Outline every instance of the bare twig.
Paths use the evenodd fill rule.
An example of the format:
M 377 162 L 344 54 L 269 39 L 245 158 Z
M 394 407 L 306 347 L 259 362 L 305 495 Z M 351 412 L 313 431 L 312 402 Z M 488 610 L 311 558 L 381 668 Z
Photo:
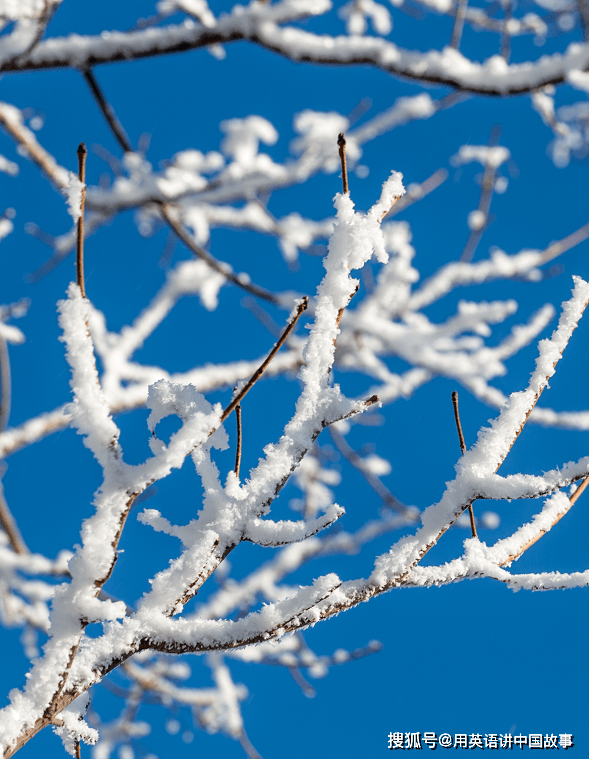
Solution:
M 315 697 L 316 693 L 315 689 L 305 678 L 298 667 L 292 666 L 287 668 L 288 669 L 296 684 L 299 686 L 306 697 L 311 698 Z
M 339 154 L 341 163 L 342 173 L 342 179 L 343 193 L 345 194 L 349 192 L 348 185 L 346 155 L 345 151 L 346 143 L 345 137 L 343 133 L 338 134 L 337 144 L 339 149 Z
M 489 212 L 493 194 L 497 169 L 498 167 L 492 162 L 486 162 L 481 188 L 481 191 L 478 208 L 478 212 L 483 215 L 483 221 L 472 228 L 460 258 L 461 262 L 470 262 L 472 259 L 482 236 L 488 225 Z M 498 144 L 501 132 L 501 126 L 496 126 L 492 129 L 489 141 L 489 147 L 494 147 Z
M 513 14 L 513 5 L 511 0 L 508 0 L 503 4 L 504 14 L 501 42 L 501 55 L 507 63 L 509 60 L 511 49 L 511 35 L 509 29 L 509 23 Z
M 589 237 L 589 223 L 587 223 L 561 240 L 550 244 L 542 253 L 542 259 L 541 263 L 544 264 L 550 261 L 579 244 Z
M 1 390 L 0 403 L 0 433 L 6 429 L 10 415 L 11 401 L 11 377 L 10 364 L 7 341 L 0 334 L 0 386 Z
M 460 420 L 458 402 L 458 395 L 457 391 L 452 391 L 452 400 L 456 425 L 457 429 L 462 456 L 464 456 L 466 452 L 466 448 Z M 468 507 L 471 527 L 472 537 L 477 539 L 477 534 L 472 503 L 470 503 Z
M 465 17 L 468 4 L 468 0 L 458 0 L 455 12 L 453 29 L 450 43 L 450 47 L 458 49 L 459 47 L 463 31 Z
M 353 126 L 356 123 L 365 115 L 372 106 L 372 99 L 368 97 L 363 97 L 352 110 L 348 115 L 347 119 L 349 127 Z
M 22 554 L 28 554 L 30 552 L 22 537 L 10 510 L 4 494 L 3 486 L 0 479 L 0 526 L 6 534 L 15 553 Z
M 242 748 L 248 757 L 248 759 L 262 759 L 262 757 L 252 744 L 243 727 L 239 735 L 239 742 Z
M 241 302 L 241 305 L 248 309 L 253 316 L 262 324 L 274 338 L 278 338 L 281 333 L 281 329 L 268 312 L 263 309 L 257 301 L 249 297 L 244 297 Z
M 305 296 L 300 302 L 294 315 L 291 319 L 277 342 L 270 352 L 268 356 L 237 395 L 233 399 L 224 411 L 221 417 L 221 423 L 224 422 L 253 386 L 260 378 L 267 367 L 286 340 L 294 328 L 297 322 L 300 317 L 308 307 L 309 299 Z
M 25 231 L 53 249 L 54 253 L 42 265 L 28 275 L 26 279 L 30 283 L 36 283 L 49 274 L 68 257 L 77 243 L 77 224 L 76 231 L 71 233 L 71 240 L 64 241 L 65 235 L 57 238 L 47 234 L 36 225 L 31 223 Z M 110 219 L 110 215 L 94 212 L 88 218 L 84 217 L 84 240 L 92 235 Z
M 87 153 L 86 145 L 82 142 L 77 149 L 79 172 L 79 179 L 82 184 L 81 192 L 80 211 L 80 216 L 77 223 L 76 271 L 77 273 L 77 283 L 80 288 L 82 297 L 86 297 L 84 278 L 84 213 L 86 189 L 85 184 L 85 165 Z
M 336 319 L 336 326 L 339 331 L 342 318 L 345 310 L 353 298 L 357 293 L 359 289 L 359 282 L 355 288 L 353 293 L 351 294 L 347 304 L 339 309 Z M 333 342 L 335 346 L 336 338 L 334 338 Z
M 457 391 L 452 391 L 452 400 L 456 425 L 459 438 L 459 442 L 462 455 L 464 455 L 466 451 L 466 447 L 464 439 L 459 415 L 458 400 L 458 395 Z
M 425 180 L 420 185 L 410 185 L 407 189 L 406 194 L 399 199 L 386 214 L 381 221 L 396 215 L 418 201 L 426 196 L 442 184 L 448 177 L 448 170 L 441 168 Z
M 577 6 L 579 11 L 581 28 L 583 33 L 583 37 L 586 42 L 589 41 L 589 6 L 587 0 L 577 0 Z
M 80 743 L 81 742 L 77 741 L 75 743 L 75 758 L 77 759 L 81 759 L 81 754 Z
M 162 216 L 166 222 L 175 233 L 194 255 L 203 260 L 214 270 L 223 275 L 226 279 L 244 290 L 257 297 L 272 303 L 278 305 L 278 298 L 271 292 L 253 283 L 249 282 L 249 277 L 246 275 L 233 274 L 227 264 L 223 264 L 217 260 L 208 252 L 203 249 L 194 241 L 180 222 L 173 218 L 170 212 L 171 208 L 169 204 L 161 203 L 160 208 Z
M 329 429 L 330 434 L 335 445 L 340 454 L 345 457 L 347 461 L 363 475 L 367 482 L 382 500 L 384 505 L 402 515 L 410 521 L 414 522 L 419 520 L 419 515 L 417 511 L 408 507 L 397 498 L 366 466 L 361 456 L 349 446 L 344 436 L 336 429 L 331 425 Z
M 87 68 L 82 73 L 99 107 L 108 123 L 111 130 L 119 143 L 125 152 L 133 152 L 133 148 L 124 130 L 113 109 L 106 100 L 100 88 L 91 68 Z
M 235 464 L 235 473 L 238 479 L 239 477 L 240 465 L 241 461 L 242 445 L 242 433 L 241 410 L 241 405 L 238 403 L 235 408 L 236 419 L 237 435 L 236 455 Z
M 397 196 L 395 197 L 394 197 L 388 210 L 383 213 L 379 220 L 379 223 L 382 223 L 384 220 L 389 214 L 395 206 L 402 196 Z

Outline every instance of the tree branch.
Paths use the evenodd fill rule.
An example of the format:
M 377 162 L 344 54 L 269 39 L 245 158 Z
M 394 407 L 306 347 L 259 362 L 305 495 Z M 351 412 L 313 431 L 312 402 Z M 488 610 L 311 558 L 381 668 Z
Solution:
M 380 37 L 330 37 L 331 45 L 325 46 L 323 37 L 292 27 L 281 27 L 275 25 L 324 12 L 328 8 L 321 4 L 297 12 L 278 3 L 272 7 L 275 22 L 250 7 L 237 20 L 233 14 L 218 20 L 214 28 L 198 26 L 191 29 L 179 24 L 127 33 L 115 31 L 110 32 L 108 47 L 101 36 L 76 36 L 75 42 L 67 38 L 56 38 L 40 43 L 33 52 L 5 63 L 0 71 L 18 71 L 52 68 L 76 67 L 86 69 L 100 64 L 146 58 L 243 40 L 248 40 L 288 58 L 293 57 L 292 49 L 296 49 L 296 60 L 326 65 L 369 65 L 396 76 L 453 87 L 463 91 L 502 97 L 527 93 L 550 84 L 563 84 L 570 69 L 588 70 L 589 64 L 589 47 L 580 49 L 571 46 L 566 52 L 543 57 L 536 61 L 513 65 L 499 72 L 490 65 L 476 63 L 463 57 L 464 65 L 456 66 L 456 51 L 452 50 L 452 57 L 436 50 L 436 55 L 405 50 Z M 527 74 L 522 82 L 523 66 Z

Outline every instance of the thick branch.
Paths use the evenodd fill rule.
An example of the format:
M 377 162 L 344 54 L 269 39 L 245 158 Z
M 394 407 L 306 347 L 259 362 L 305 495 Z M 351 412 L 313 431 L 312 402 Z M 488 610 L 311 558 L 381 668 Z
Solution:
M 316 35 L 293 27 L 282 28 L 274 25 L 321 12 L 327 8 L 292 10 L 277 4 L 273 9 L 274 19 L 250 9 L 237 18 L 233 15 L 220 20 L 214 28 L 198 26 L 191 29 L 181 25 L 130 32 L 111 31 L 107 45 L 100 35 L 56 38 L 40 43 L 31 53 L 5 63 L 0 71 L 20 71 L 37 69 L 74 67 L 86 69 L 100 64 L 146 58 L 243 40 L 248 40 L 288 58 L 325 65 L 369 65 L 396 76 L 453 87 L 465 91 L 497 96 L 524 94 L 547 85 L 563 84 L 570 69 L 588 70 L 589 64 L 589 46 L 574 44 L 567 51 L 498 70 L 492 60 L 479 64 L 461 56 L 456 50 L 419 52 L 405 50 L 382 38 Z

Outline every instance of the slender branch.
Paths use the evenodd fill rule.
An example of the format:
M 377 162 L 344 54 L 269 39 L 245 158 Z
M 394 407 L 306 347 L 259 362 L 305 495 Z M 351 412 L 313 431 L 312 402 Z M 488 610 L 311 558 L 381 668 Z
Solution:
M 344 436 L 332 425 L 328 429 L 335 445 L 340 454 L 345 457 L 347 461 L 363 475 L 367 482 L 382 500 L 387 507 L 399 513 L 412 522 L 419 521 L 419 515 L 417 510 L 412 509 L 403 503 L 382 483 L 380 479 L 367 469 L 362 458 L 347 442 Z
M 509 0 L 505 0 L 504 11 L 504 16 L 502 28 L 501 45 L 501 50 L 500 54 L 507 63 L 509 60 L 511 49 L 511 35 L 509 31 L 509 23 L 511 20 L 513 13 L 513 3 Z
M 315 689 L 304 677 L 301 672 L 299 668 L 294 666 L 289 666 L 288 669 L 295 682 L 300 688 L 306 697 L 311 698 L 315 697 L 316 693 Z
M 0 411 L 0 433 L 6 428 L 10 414 L 11 400 L 11 375 L 7 341 L 0 335 L 0 378 L 1 388 Z M 0 475 L 0 526 L 7 536 L 14 551 L 19 554 L 28 554 L 29 551 L 24 542 L 12 515 L 5 497 Z
M 57 163 L 52 155 L 39 144 L 34 133 L 22 123 L 22 118 L 15 117 L 13 108 L 0 103 L 0 124 L 11 137 L 27 150 L 27 155 L 59 189 L 65 189 L 68 185 L 68 172 Z
M 584 225 L 561 240 L 550 244 L 542 253 L 542 259 L 541 263 L 544 264 L 550 261 L 589 238 L 589 222 Z
M 242 748 L 248 757 L 248 759 L 262 759 L 262 757 L 252 744 L 243 727 L 242 728 L 238 739 Z
M 499 471 L 498 470 L 523 430 L 532 412 L 548 383 L 548 376 L 536 394 L 530 407 L 520 427 L 516 432 L 506 453 L 500 460 L 495 471 Z M 559 354 L 552 364 L 554 368 L 559 361 L 565 346 L 559 351 Z M 579 320 L 581 318 L 589 302 L 585 302 L 579 316 Z M 573 327 L 573 332 L 578 325 L 578 319 Z
M 75 744 L 75 759 L 81 759 L 80 741 L 76 741 Z
M 465 17 L 468 4 L 468 0 L 458 0 L 458 3 L 456 7 L 452 34 L 450 43 L 450 47 L 457 49 L 459 48 L 463 30 Z
M 464 456 L 466 452 L 466 447 L 459 415 L 458 396 L 457 391 L 452 391 L 452 400 L 456 425 L 457 429 L 462 456 Z M 474 538 L 478 538 L 477 534 L 472 503 L 470 503 L 468 507 L 469 513 L 472 536 Z
M 86 82 L 90 88 L 93 95 L 99 107 L 110 127 L 119 144 L 122 148 L 124 152 L 133 152 L 133 147 L 114 111 L 114 110 L 106 100 L 100 88 L 91 68 L 86 68 L 82 73 Z
M 353 298 L 357 293 L 359 289 L 359 282 L 355 288 L 349 299 L 347 304 L 339 309 L 336 319 L 336 328 L 339 330 L 342 318 L 345 310 Z M 334 337 L 333 343 L 335 346 L 336 339 Z
M 257 301 L 249 297 L 244 297 L 241 302 L 242 306 L 249 310 L 252 315 L 259 321 L 274 338 L 278 338 L 281 333 L 280 327 L 274 320 L 267 311 L 264 310 Z
M 452 391 L 452 400 L 456 425 L 458 434 L 460 447 L 462 455 L 464 455 L 466 451 L 466 447 L 463 434 L 459 415 L 458 400 L 458 395 L 457 391 Z
M 2 529 L 6 534 L 15 553 L 23 555 L 29 554 L 30 552 L 23 539 L 5 498 L 4 489 L 0 479 L 0 525 Z
M 306 295 L 299 304 L 294 315 L 266 359 L 254 373 L 250 379 L 242 389 L 233 399 L 224 411 L 221 417 L 221 423 L 224 422 L 253 386 L 260 378 L 265 370 L 288 337 L 294 328 L 298 320 L 307 308 L 309 303 L 309 299 Z
M 10 364 L 7 341 L 0 334 L 0 386 L 1 390 L 0 403 L 0 433 L 6 429 L 10 415 L 11 403 L 11 375 Z
M 84 213 L 86 189 L 85 184 L 85 165 L 87 153 L 86 145 L 82 142 L 77 149 L 79 172 L 79 180 L 83 185 L 81 191 L 80 212 L 80 216 L 77 223 L 76 271 L 77 273 L 77 283 L 80 288 L 82 297 L 86 297 L 84 278 Z
M 342 179 L 343 193 L 345 194 L 349 192 L 348 185 L 347 167 L 346 158 L 346 154 L 345 150 L 346 146 L 346 142 L 344 134 L 340 133 L 338 136 L 337 143 L 339 150 L 339 155 L 341 163 L 342 175 Z
M 494 189 L 496 173 L 498 168 L 493 162 L 486 162 L 481 188 L 481 191 L 478 208 L 478 212 L 483 215 L 483 221 L 472 228 L 460 258 L 460 261 L 469 263 L 472 259 L 482 236 L 488 226 L 488 218 Z M 489 147 L 494 147 L 498 144 L 501 132 L 501 126 L 496 126 L 492 129 L 489 141 Z
M 241 410 L 241 405 L 238 403 L 235 408 L 236 419 L 237 433 L 236 458 L 235 461 L 235 473 L 238 479 L 239 477 L 240 465 L 241 461 L 242 447 L 242 433 Z
M 32 223 L 26 225 L 26 232 L 50 247 L 54 252 L 45 262 L 26 277 L 28 283 L 36 283 L 49 274 L 68 257 L 77 243 L 77 225 L 76 232 L 68 233 L 56 238 L 48 234 Z M 84 240 L 93 234 L 111 219 L 111 215 L 93 211 L 90 216 L 84 218 Z M 71 234 L 71 239 L 65 243 L 65 237 Z
M 179 238 L 190 250 L 194 255 L 203 260 L 214 270 L 218 272 L 229 281 L 253 295 L 279 306 L 279 300 L 273 293 L 255 284 L 248 281 L 247 275 L 237 275 L 230 271 L 229 266 L 218 261 L 213 256 L 198 245 L 190 236 L 184 227 L 178 221 L 174 219 L 170 212 L 172 207 L 168 204 L 160 203 L 160 209 L 162 217 Z
M 202 248 L 193 240 L 184 227 L 173 215 L 172 208 L 169 204 L 159 201 L 161 215 L 170 228 L 195 256 L 202 259 L 215 271 L 237 286 L 258 297 L 277 305 L 279 301 L 275 295 L 269 291 L 250 282 L 248 277 L 232 273 L 229 266 L 218 261 L 209 253 Z M 133 152 L 133 148 L 113 108 L 107 100 L 91 70 L 89 68 L 82 72 L 99 108 L 121 148 L 125 152 Z
M 587 0 L 577 0 L 577 6 L 579 11 L 581 28 L 583 33 L 583 39 L 587 42 L 589 42 L 589 6 Z
M 407 193 L 398 200 L 381 220 L 382 221 L 399 213 L 426 196 L 441 185 L 448 177 L 448 171 L 442 168 L 438 170 L 419 185 L 410 185 L 407 189 Z

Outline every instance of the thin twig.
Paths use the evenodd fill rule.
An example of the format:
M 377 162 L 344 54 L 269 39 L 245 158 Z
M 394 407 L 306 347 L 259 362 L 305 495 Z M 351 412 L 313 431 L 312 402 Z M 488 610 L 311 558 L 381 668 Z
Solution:
M 290 666 L 288 669 L 295 682 L 301 689 L 305 696 L 309 698 L 312 698 L 316 696 L 316 690 L 305 678 L 298 667 Z
M 498 168 L 493 162 L 486 162 L 481 188 L 481 193 L 478 208 L 478 212 L 483 215 L 483 222 L 472 229 L 464 248 L 460 258 L 461 262 L 470 262 L 472 259 L 482 236 L 488 226 L 489 212 L 493 194 L 497 169 Z M 501 127 L 497 125 L 492 129 L 489 141 L 489 147 L 494 147 L 498 145 L 501 132 Z
M 379 223 L 382 223 L 384 220 L 391 212 L 393 208 L 401 198 L 403 196 L 395 196 L 392 201 L 390 206 L 389 209 L 382 214 L 379 220 Z
M 355 288 L 353 293 L 350 296 L 347 304 L 339 309 L 336 319 L 336 328 L 339 330 L 342 318 L 345 310 L 353 298 L 357 293 L 359 289 L 359 282 Z M 333 343 L 335 346 L 336 339 L 334 336 Z
M 236 419 L 237 433 L 236 457 L 235 462 L 235 473 L 238 479 L 239 477 L 240 465 L 241 461 L 242 445 L 242 434 L 241 411 L 241 404 L 238 403 L 235 408 Z
M 513 5 L 511 0 L 506 0 L 505 4 L 503 4 L 504 12 L 503 26 L 501 40 L 501 55 L 508 64 L 509 60 L 511 49 L 511 35 L 509 31 L 509 23 L 513 14 Z
M 259 379 L 280 348 L 284 343 L 295 326 L 298 320 L 307 308 L 309 303 L 309 299 L 306 295 L 300 302 L 294 315 L 266 359 L 254 373 L 250 379 L 242 389 L 233 399 L 224 411 L 221 417 L 221 423 L 224 422 L 253 386 Z
M 449 46 L 452 48 L 458 49 L 461 41 L 468 2 L 468 0 L 458 0 L 455 13 L 454 22 L 451 40 Z
M 13 118 L 13 112 L 0 106 L 0 124 L 11 137 L 20 145 L 26 149 L 27 155 L 58 188 L 65 189 L 68 184 L 68 173 L 64 168 L 58 165 L 53 156 L 40 145 L 35 134 L 18 119 Z
M 577 0 L 577 6 L 579 11 L 581 28 L 583 33 L 583 37 L 586 42 L 589 42 L 589 6 L 586 0 Z
M 244 297 L 241 302 L 241 305 L 247 309 L 270 333 L 274 338 L 278 338 L 281 332 L 279 325 L 274 320 L 267 311 L 264 310 L 257 301 L 249 297 Z
M 241 731 L 238 738 L 240 744 L 249 759 L 262 759 L 262 757 L 252 744 L 243 727 Z
M 400 198 L 386 214 L 381 221 L 396 215 L 418 201 L 426 196 L 442 184 L 448 177 L 448 171 L 442 167 L 425 180 L 419 185 L 410 185 L 407 189 L 406 194 Z
M 172 206 L 159 200 L 159 205 L 162 217 L 167 224 L 192 253 L 206 262 L 209 266 L 235 285 L 258 297 L 277 305 L 278 301 L 277 297 L 269 291 L 250 282 L 249 277 L 233 274 L 230 270 L 229 266 L 218 261 L 194 241 L 181 223 L 171 214 Z M 95 99 L 98 106 L 117 141 L 124 152 L 133 152 L 133 148 L 123 128 L 112 107 L 105 97 L 91 69 L 87 69 L 82 73 Z
M 0 479 L 0 525 L 2 529 L 6 534 L 15 553 L 20 554 L 29 554 L 30 552 L 22 537 L 6 500 L 2 483 Z
M 79 173 L 79 179 L 82 184 L 81 192 L 80 211 L 80 216 L 77 223 L 77 237 L 76 260 L 77 283 L 80 288 L 82 297 L 86 297 L 84 278 L 84 213 L 86 189 L 85 182 L 85 165 L 87 153 L 86 145 L 82 142 L 77 149 Z
M 459 438 L 459 442 L 462 455 L 464 455 L 466 451 L 466 447 L 463 434 L 459 415 L 458 400 L 458 395 L 457 391 L 452 391 L 452 400 L 456 425 Z
M 222 263 L 216 260 L 213 256 L 198 245 L 190 236 L 184 227 L 178 221 L 174 219 L 170 212 L 171 206 L 165 203 L 160 203 L 160 208 L 162 217 L 179 238 L 190 250 L 194 255 L 203 260 L 214 270 L 221 274 L 224 278 L 253 295 L 268 301 L 276 305 L 279 303 L 278 298 L 268 290 L 248 281 L 249 278 L 244 275 L 237 275 L 230 271 L 228 265 Z
M 360 455 L 350 447 L 344 436 L 336 429 L 331 425 L 329 428 L 329 432 L 336 447 L 340 454 L 355 468 L 364 476 L 367 482 L 382 500 L 384 505 L 400 514 L 409 520 L 414 522 L 419 520 L 419 513 L 404 504 L 382 483 L 380 479 L 367 468 L 364 461 Z
M 458 402 L 458 395 L 457 391 L 452 391 L 452 400 L 456 425 L 457 429 L 462 456 L 464 456 L 466 452 L 466 448 L 460 420 Z M 477 539 L 477 534 L 472 503 L 470 503 L 468 507 L 471 527 L 472 537 Z
M 34 224 L 29 223 L 24 231 L 50 247 L 54 252 L 41 266 L 26 276 L 27 283 L 36 283 L 49 274 L 68 257 L 76 245 L 77 239 L 77 224 L 76 231 L 71 233 L 71 239 L 66 240 L 66 234 L 56 238 L 49 235 Z M 84 240 L 92 235 L 99 229 L 111 218 L 109 214 L 103 214 L 99 212 L 94 212 L 89 217 L 84 217 Z
M 94 97 L 117 140 L 125 152 L 133 152 L 133 148 L 124 130 L 113 109 L 105 98 L 100 88 L 91 68 L 87 68 L 82 73 Z
M 10 364 L 7 341 L 0 334 L 0 386 L 1 390 L 0 405 L 0 433 L 6 429 L 10 415 L 11 403 L 11 377 Z
M 81 742 L 77 741 L 75 743 L 75 759 L 81 759 L 81 754 L 80 743 Z
M 337 141 L 337 145 L 338 145 L 342 171 L 342 179 L 343 193 L 345 194 L 349 192 L 348 185 L 347 167 L 346 158 L 346 151 L 345 153 L 346 142 L 345 137 L 343 133 L 339 133 Z
M 363 97 L 347 116 L 348 126 L 351 127 L 361 119 L 367 112 L 372 106 L 372 99 L 368 97 Z
M 552 243 L 543 251 L 541 265 L 550 261 L 579 244 L 589 237 L 589 222 L 559 241 Z

